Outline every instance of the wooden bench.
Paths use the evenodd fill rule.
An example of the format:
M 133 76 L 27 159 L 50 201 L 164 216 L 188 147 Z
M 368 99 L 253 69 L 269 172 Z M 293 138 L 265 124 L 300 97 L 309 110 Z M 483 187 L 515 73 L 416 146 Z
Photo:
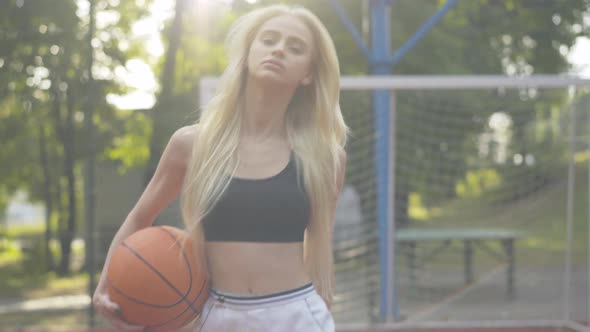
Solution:
M 524 232 L 505 229 L 461 228 L 406 228 L 397 230 L 396 237 L 398 244 L 406 246 L 405 253 L 410 275 L 410 280 L 415 280 L 417 263 L 416 249 L 418 242 L 435 241 L 442 242 L 441 246 L 424 255 L 419 259 L 423 263 L 432 259 L 447 248 L 448 248 L 453 241 L 463 241 L 463 248 L 464 271 L 465 283 L 471 283 L 473 280 L 473 264 L 474 246 L 476 246 L 497 258 L 505 260 L 508 264 L 507 275 L 507 294 L 508 298 L 513 298 L 515 294 L 514 284 L 516 263 L 515 258 L 515 241 L 528 235 Z M 485 242 L 500 241 L 504 251 L 499 253 L 491 248 L 485 245 Z

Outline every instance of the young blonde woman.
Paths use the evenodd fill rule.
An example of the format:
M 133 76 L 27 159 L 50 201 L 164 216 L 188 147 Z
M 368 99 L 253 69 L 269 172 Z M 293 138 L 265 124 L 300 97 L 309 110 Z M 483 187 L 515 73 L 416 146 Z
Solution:
M 277 5 L 255 10 L 239 18 L 227 36 L 228 63 L 216 95 L 205 109 L 197 124 L 179 129 L 170 139 L 153 178 L 113 239 L 107 258 L 115 246 L 132 233 L 151 224 L 159 212 L 181 193 L 184 223 L 201 246 L 211 283 L 210 297 L 193 327 L 194 331 L 334 331 L 334 322 L 330 310 L 333 288 L 332 232 L 336 203 L 344 181 L 346 157 L 344 149 L 347 131 L 339 106 L 339 65 L 334 45 L 327 31 L 318 18 L 306 9 Z M 117 317 L 117 305 L 109 300 L 106 290 L 106 268 L 93 297 L 95 307 L 119 329 L 132 331 L 142 329 L 128 324 Z

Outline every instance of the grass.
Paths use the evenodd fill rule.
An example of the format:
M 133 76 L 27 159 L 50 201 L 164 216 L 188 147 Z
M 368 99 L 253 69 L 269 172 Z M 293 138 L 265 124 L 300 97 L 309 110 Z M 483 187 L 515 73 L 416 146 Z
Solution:
M 10 226 L 5 229 L 5 235 L 9 238 L 15 238 L 23 236 L 32 236 L 30 235 L 36 236 L 44 233 L 45 225 L 41 222 L 35 222 L 37 223 L 27 224 L 22 225 L 20 224 L 15 224 Z
M 0 285 L 0 294 L 2 294 L 2 299 L 19 298 L 25 299 L 38 298 L 59 295 L 79 294 L 85 292 L 88 282 L 88 276 L 84 273 L 73 273 L 68 276 L 58 276 L 55 272 L 43 273 L 28 273 L 23 269 L 22 262 L 18 261 L 2 265 L 0 269 L 0 278 L 3 282 Z
M 0 321 L 6 326 L 21 326 L 25 325 L 34 326 L 69 326 L 83 324 L 87 318 L 87 313 L 83 310 L 69 310 L 67 311 L 52 311 L 54 312 L 41 311 L 32 313 L 28 312 L 0 315 Z
M 6 258 L 0 268 L 0 292 L 2 300 L 17 299 L 37 299 L 55 296 L 88 294 L 88 274 L 77 272 L 67 276 L 58 276 L 55 272 L 45 273 L 26 273 L 23 269 L 23 265 L 21 260 L 14 262 Z M 59 327 L 55 330 L 63 331 L 63 326 L 85 326 L 88 321 L 87 310 L 51 310 L 4 314 L 0 314 L 0 327 L 15 326 L 52 326 Z M 101 318 L 97 317 L 99 324 L 105 326 L 107 325 Z
M 0 315 L 0 322 L 2 322 L 2 326 L 43 326 L 44 330 L 48 332 L 53 331 L 64 331 L 64 327 L 83 327 L 89 325 L 89 318 L 88 311 L 78 309 L 76 310 L 67 310 L 41 311 Z M 109 326 L 109 323 L 103 318 L 97 314 L 95 320 L 95 326 L 100 327 L 104 327 Z
M 67 276 L 59 276 L 54 272 L 45 272 L 42 246 L 44 227 L 41 223 L 40 225 L 15 225 L 8 228 L 5 233 L 0 253 L 0 292 L 2 299 L 17 298 L 26 299 L 68 294 L 78 294 L 85 291 L 88 277 L 79 271 L 83 259 L 84 249 L 78 241 L 72 244 L 72 273 Z M 33 239 L 35 246 L 31 253 L 24 253 L 19 246 L 18 241 L 23 238 Z M 59 261 L 59 243 L 52 241 L 50 245 L 56 265 Z
M 504 228 L 525 231 L 529 236 L 518 241 L 517 246 L 519 258 L 531 265 L 540 265 L 563 264 L 566 250 L 568 246 L 566 234 L 567 228 L 566 208 L 568 188 L 565 176 L 560 180 L 548 185 L 535 194 L 515 202 L 498 206 L 486 205 L 477 200 L 471 199 L 457 199 L 434 208 L 437 213 L 431 213 L 434 217 L 416 222 L 416 227 L 461 227 Z M 579 163 L 576 172 L 574 194 L 572 257 L 574 263 L 585 263 L 587 259 L 588 233 L 588 172 L 587 165 Z M 460 250 L 459 242 L 453 248 Z M 495 249 L 500 250 L 499 246 L 492 245 Z

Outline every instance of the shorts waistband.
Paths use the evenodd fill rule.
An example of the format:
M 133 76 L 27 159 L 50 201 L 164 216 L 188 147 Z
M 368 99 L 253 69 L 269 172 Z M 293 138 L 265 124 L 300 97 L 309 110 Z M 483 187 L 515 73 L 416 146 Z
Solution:
M 304 298 L 315 292 L 315 289 L 312 283 L 310 283 L 303 286 L 296 288 L 284 291 L 261 296 L 257 296 L 239 295 L 221 291 L 214 288 L 210 288 L 210 295 L 220 302 L 234 305 L 255 306 L 285 303 Z

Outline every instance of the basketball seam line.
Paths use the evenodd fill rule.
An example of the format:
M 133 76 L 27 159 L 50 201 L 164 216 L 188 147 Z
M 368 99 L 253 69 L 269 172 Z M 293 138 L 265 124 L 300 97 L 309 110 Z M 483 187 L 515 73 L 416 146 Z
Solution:
M 159 227 L 158 229 L 168 234 L 175 242 L 181 250 L 183 258 L 188 267 L 189 287 L 185 294 L 182 296 L 182 300 L 186 302 L 190 306 L 194 313 L 198 314 L 198 310 L 193 307 L 193 303 L 187 299 L 188 296 L 192 290 L 193 284 L 193 278 L 191 262 L 188 259 L 185 252 L 185 248 L 180 242 L 177 237 L 164 227 Z
M 175 305 L 181 302 L 186 302 L 191 308 L 194 312 L 198 314 L 198 310 L 196 310 L 187 298 L 188 293 L 192 290 L 192 270 L 190 267 L 190 263 L 186 263 L 189 267 L 189 289 L 187 294 L 184 294 L 179 290 L 160 272 L 156 269 L 143 257 L 124 242 L 121 244 L 140 260 L 145 263 L 147 267 L 151 270 L 175 292 L 182 298 L 178 301 Z M 186 261 L 188 262 L 184 252 L 184 248 L 179 244 L 177 239 L 169 232 L 164 230 L 164 232 L 171 236 L 178 245 L 182 249 L 182 253 Z
M 186 313 L 188 309 L 192 308 L 189 304 L 182 312 L 176 316 L 175 317 L 163 322 L 151 325 L 149 326 L 152 327 L 159 327 L 169 323 L 177 319 Z M 193 301 L 191 301 L 191 304 L 193 304 L 199 299 L 206 284 L 205 280 L 203 283 L 199 292 Z M 182 326 L 186 325 L 189 321 L 188 319 L 180 326 Z M 198 314 L 197 316 L 201 314 L 200 312 L 196 313 Z M 190 318 L 191 321 L 195 318 Z

